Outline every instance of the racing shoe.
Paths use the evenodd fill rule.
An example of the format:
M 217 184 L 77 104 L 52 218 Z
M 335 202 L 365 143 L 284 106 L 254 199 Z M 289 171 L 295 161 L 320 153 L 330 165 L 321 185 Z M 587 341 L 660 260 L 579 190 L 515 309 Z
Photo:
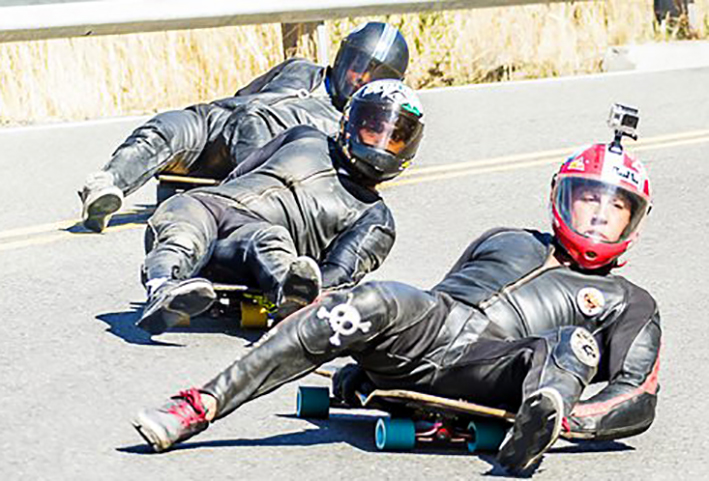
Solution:
M 206 418 L 206 410 L 201 398 L 201 393 L 197 389 L 193 388 L 186 391 L 181 391 L 177 396 L 173 396 L 167 403 L 158 408 L 142 410 L 131 423 L 141 436 L 152 448 L 156 452 L 162 452 L 169 449 L 175 444 L 185 440 L 205 430 L 210 425 Z
M 100 171 L 89 175 L 83 188 L 78 194 L 82 202 L 82 221 L 84 226 L 90 230 L 99 233 L 105 230 L 112 215 L 121 208 L 123 202 L 124 196 L 121 190 L 114 185 L 113 175 L 109 172 Z
M 312 302 L 319 296 L 322 285 L 322 281 L 320 269 L 318 265 L 312 258 L 305 256 L 299 256 L 291 264 L 281 287 L 281 300 L 276 315 L 276 320 L 281 320 Z
M 206 279 L 200 278 L 194 278 L 181 281 L 167 280 L 154 293 L 150 292 L 148 302 L 145 307 L 141 319 L 137 322 L 137 326 L 153 335 L 160 334 L 182 321 L 188 321 L 190 317 L 198 315 L 208 310 L 217 298 L 212 283 Z
M 498 461 L 510 474 L 523 475 L 534 470 L 536 464 L 557 439 L 560 433 L 563 419 L 563 399 L 557 390 L 552 388 L 542 388 L 533 393 L 524 400 L 516 416 L 514 425 L 500 446 L 498 457 Z

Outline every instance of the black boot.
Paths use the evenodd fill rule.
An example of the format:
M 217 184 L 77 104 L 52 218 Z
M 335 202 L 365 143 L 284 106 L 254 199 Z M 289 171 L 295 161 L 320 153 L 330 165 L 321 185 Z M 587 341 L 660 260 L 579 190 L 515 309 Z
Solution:
M 552 388 L 542 388 L 528 396 L 523 402 L 516 416 L 514 425 L 500 447 L 498 455 L 498 461 L 510 474 L 519 475 L 531 474 L 544 453 L 551 447 L 558 438 L 561 428 L 564 414 L 563 401 L 559 392 Z
M 112 215 L 121 208 L 124 198 L 123 193 L 119 188 L 115 186 L 112 174 L 108 172 L 102 171 L 89 175 L 81 191 L 79 191 L 79 196 L 82 202 L 82 222 L 87 229 L 99 233 L 105 230 Z
M 317 263 L 312 259 L 306 256 L 302 256 L 295 259 L 290 266 L 281 287 L 280 300 L 276 315 L 276 321 L 281 320 L 314 301 L 319 296 L 322 285 L 322 281 L 320 269 Z

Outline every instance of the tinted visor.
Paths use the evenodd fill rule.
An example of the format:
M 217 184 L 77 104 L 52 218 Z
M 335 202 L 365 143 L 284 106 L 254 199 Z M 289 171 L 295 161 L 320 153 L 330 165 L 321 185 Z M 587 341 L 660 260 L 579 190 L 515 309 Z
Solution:
M 610 243 L 622 242 L 628 239 L 637 229 L 648 211 L 648 201 L 637 194 L 615 184 L 609 184 L 598 180 L 579 177 L 563 177 L 559 182 L 554 200 L 556 208 L 564 222 L 578 234 L 601 242 Z
M 352 48 L 343 48 L 339 53 L 334 65 L 332 82 L 334 82 L 336 92 L 344 99 L 348 99 L 362 86 L 372 81 L 377 80 L 390 78 L 395 79 L 400 79 L 404 76 L 395 70 L 373 58 L 371 55 L 360 50 Z
M 363 102 L 357 102 L 352 105 L 349 116 L 348 125 L 348 130 L 352 136 L 357 138 L 360 143 L 377 149 L 386 151 L 402 159 L 411 159 L 416 152 L 419 143 L 422 136 L 423 125 L 416 116 L 403 110 L 396 104 L 378 104 Z

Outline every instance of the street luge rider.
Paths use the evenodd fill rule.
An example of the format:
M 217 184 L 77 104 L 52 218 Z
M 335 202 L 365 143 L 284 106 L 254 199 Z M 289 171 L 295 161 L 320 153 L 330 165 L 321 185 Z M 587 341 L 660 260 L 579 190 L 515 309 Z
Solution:
M 345 108 L 339 133 L 332 138 L 310 126 L 299 126 L 288 130 L 254 153 L 237 169 L 238 174 L 218 186 L 194 189 L 169 199 L 160 206 L 148 222 L 146 237 L 147 254 L 143 266 L 143 276 L 149 300 L 137 325 L 152 334 L 159 334 L 184 319 L 209 309 L 216 297 L 212 281 L 239 283 L 259 289 L 278 309 L 278 318 L 314 300 L 321 290 L 353 286 L 383 263 L 395 240 L 395 227 L 392 215 L 377 191 L 377 185 L 399 175 L 413 160 L 423 135 L 422 107 L 415 93 L 400 81 L 388 79 L 369 83 L 357 91 Z
M 82 202 L 82 220 L 86 228 L 96 232 L 104 231 L 113 214 L 121 208 L 124 198 L 141 187 L 156 174 L 174 174 L 223 179 L 252 152 L 289 128 L 299 125 L 312 126 L 330 135 L 338 131 L 342 111 L 347 101 L 358 88 L 370 81 L 389 78 L 402 79 L 407 68 L 409 55 L 406 41 L 397 29 L 385 23 L 369 22 L 353 30 L 342 42 L 332 67 L 324 67 L 303 59 L 289 59 L 254 80 L 231 97 L 204 104 L 198 104 L 179 111 L 171 111 L 159 114 L 137 129 L 118 147 L 102 170 L 89 175 L 79 195 Z
M 553 234 L 510 228 L 495 229 L 474 240 L 440 283 L 427 292 L 396 282 L 367 282 L 348 290 L 331 292 L 282 321 L 248 352 L 205 385 L 180 392 L 161 407 L 141 411 L 132 423 L 154 451 L 164 451 L 206 429 L 210 423 L 226 417 L 241 405 L 305 375 L 337 357 L 352 356 L 369 381 L 378 388 L 412 390 L 516 410 L 516 421 L 499 449 L 498 460 L 510 473 L 525 474 L 532 471 L 563 430 L 567 437 L 586 439 L 615 439 L 644 432 L 654 420 L 661 331 L 657 304 L 649 293 L 614 272 L 620 257 L 635 239 L 651 205 L 649 181 L 644 166 L 615 141 L 610 144 L 596 144 L 567 159 L 554 177 L 551 198 Z M 588 383 L 605 381 L 609 384 L 588 400 L 578 401 Z M 347 396 L 336 384 L 334 392 Z

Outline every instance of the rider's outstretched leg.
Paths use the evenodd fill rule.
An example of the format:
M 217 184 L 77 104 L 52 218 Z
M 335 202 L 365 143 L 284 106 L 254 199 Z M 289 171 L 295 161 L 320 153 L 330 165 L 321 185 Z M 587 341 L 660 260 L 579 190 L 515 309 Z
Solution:
M 177 442 L 187 439 L 205 428 L 207 419 L 223 418 L 245 403 L 274 390 L 286 383 L 305 376 L 324 363 L 341 356 L 355 355 L 377 349 L 392 349 L 390 339 L 413 325 L 425 326 L 432 313 L 441 310 L 432 295 L 405 285 L 396 283 L 367 283 L 348 291 L 331 293 L 323 296 L 316 302 L 290 316 L 270 331 L 246 354 L 197 391 L 204 398 L 216 400 L 216 407 L 209 417 L 203 416 L 202 401 L 194 403 L 187 399 L 181 401 L 179 409 L 174 406 L 175 398 L 161 408 L 142 411 L 133 423 L 150 445 L 157 451 L 167 449 Z M 379 355 L 379 365 L 384 370 L 395 370 L 403 364 L 400 357 Z M 407 296 L 409 302 L 399 304 L 400 296 Z

